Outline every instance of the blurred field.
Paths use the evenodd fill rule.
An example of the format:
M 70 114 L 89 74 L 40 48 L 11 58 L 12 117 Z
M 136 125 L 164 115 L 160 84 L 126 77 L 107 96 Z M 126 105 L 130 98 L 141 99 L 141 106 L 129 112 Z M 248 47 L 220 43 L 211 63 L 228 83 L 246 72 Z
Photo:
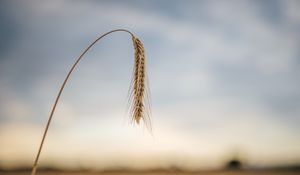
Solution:
M 199 175 L 300 175 L 300 171 L 298 170 L 292 171 L 283 170 L 285 171 L 273 171 L 267 170 L 269 171 L 219 171 L 199 172 L 188 173 L 182 172 L 149 172 L 143 173 L 135 172 L 131 173 L 127 172 L 121 173 L 123 172 L 110 172 L 102 173 L 96 172 L 98 173 L 92 172 L 44 172 L 36 173 L 39 175 L 135 175 L 139 174 L 152 175 Z M 28 173 L 22 172 L 16 173 L 12 172 L 0 172 L 0 175 L 28 175 L 31 173 L 27 172 Z

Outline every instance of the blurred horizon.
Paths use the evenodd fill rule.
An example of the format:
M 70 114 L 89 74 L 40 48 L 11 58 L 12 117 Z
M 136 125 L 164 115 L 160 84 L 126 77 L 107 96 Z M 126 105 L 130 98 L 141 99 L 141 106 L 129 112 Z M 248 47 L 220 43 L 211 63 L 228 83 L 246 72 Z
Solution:
M 72 64 L 82 51 L 99 36 L 111 30 L 121 28 L 128 29 L 141 39 L 145 47 L 148 73 L 151 93 L 153 133 L 149 133 L 144 126 L 131 126 L 130 120 L 126 114 L 126 97 L 130 82 L 134 52 L 130 36 L 125 33 L 114 33 L 104 38 L 82 59 L 67 85 L 54 115 L 40 160 L 40 166 L 48 166 L 66 169 L 82 168 L 87 169 L 103 169 L 119 167 L 142 169 L 180 167 L 190 170 L 223 168 L 231 159 L 238 159 L 246 167 L 270 167 L 300 165 L 300 16 L 300 1 L 294 0 L 229 0 L 149 1 L 127 0 L 98 1 L 60 0 L 45 1 L 31 0 L 26 1 L 2 0 L 0 6 L 0 167 L 8 168 L 32 166 L 49 113 L 59 88 Z

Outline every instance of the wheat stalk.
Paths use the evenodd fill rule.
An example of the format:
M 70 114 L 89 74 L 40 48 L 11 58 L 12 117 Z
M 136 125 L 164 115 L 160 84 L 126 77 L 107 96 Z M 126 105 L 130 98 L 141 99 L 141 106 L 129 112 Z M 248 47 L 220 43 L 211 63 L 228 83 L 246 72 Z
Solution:
M 31 175 L 35 175 L 38 167 L 38 163 L 42 148 L 44 144 L 46 136 L 56 108 L 61 95 L 64 88 L 70 76 L 79 62 L 92 46 L 93 46 L 101 39 L 107 35 L 114 32 L 126 32 L 130 34 L 132 38 L 133 43 L 135 52 L 134 57 L 135 57 L 133 75 L 130 86 L 130 94 L 128 100 L 128 105 L 130 109 L 130 117 L 134 123 L 139 124 L 141 119 L 142 119 L 147 127 L 151 132 L 150 109 L 150 105 L 149 101 L 145 101 L 150 98 L 148 89 L 146 73 L 145 53 L 143 45 L 139 39 L 133 35 L 130 31 L 123 29 L 117 29 L 108 32 L 99 37 L 84 50 L 81 54 L 76 60 L 69 71 L 59 91 L 53 106 L 45 128 L 41 142 L 32 168 Z

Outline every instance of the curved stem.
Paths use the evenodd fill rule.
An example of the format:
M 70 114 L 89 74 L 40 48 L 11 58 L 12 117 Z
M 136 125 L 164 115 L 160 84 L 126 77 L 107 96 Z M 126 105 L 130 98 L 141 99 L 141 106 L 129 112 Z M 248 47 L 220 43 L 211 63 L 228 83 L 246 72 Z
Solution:
M 92 46 L 93 46 L 101 39 L 107 35 L 114 32 L 125 32 L 129 33 L 132 37 L 134 37 L 133 33 L 130 32 L 130 31 L 123 29 L 117 29 L 108 32 L 99 37 L 85 49 L 82 53 L 77 59 L 69 71 L 60 89 L 53 106 L 45 128 L 41 142 L 39 148 L 38 152 L 36 157 L 32 168 L 31 175 L 35 175 L 38 165 L 38 163 L 41 152 L 46 136 L 54 113 L 59 100 L 63 90 L 70 76 L 74 70 L 76 66 L 79 62 Z

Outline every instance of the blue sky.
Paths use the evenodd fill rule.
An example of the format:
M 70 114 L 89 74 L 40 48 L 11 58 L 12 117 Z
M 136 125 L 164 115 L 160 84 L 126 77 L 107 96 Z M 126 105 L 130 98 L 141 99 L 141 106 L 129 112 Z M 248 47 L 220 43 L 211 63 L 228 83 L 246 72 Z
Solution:
M 220 1 L 78 1 L 16 1 L 1 1 L 0 10 L 0 142 L 0 165 L 6 166 L 31 165 L 54 98 L 69 68 L 81 51 L 98 36 L 112 29 L 125 28 L 136 34 L 145 45 L 152 102 L 153 137 L 142 127 L 130 126 L 125 112 L 126 106 L 126 97 L 129 86 L 133 62 L 133 48 L 130 36 L 124 33 L 115 33 L 105 38 L 88 53 L 78 67 L 64 92 L 53 121 L 42 155 L 41 163 L 69 167 L 78 167 L 99 168 L 115 166 L 150 167 L 180 166 L 192 169 L 223 166 L 224 161 L 236 154 L 251 166 L 268 166 L 300 163 L 300 95 L 299 91 L 300 87 L 300 2 L 295 0 L 267 1 L 236 1 L 232 0 Z

